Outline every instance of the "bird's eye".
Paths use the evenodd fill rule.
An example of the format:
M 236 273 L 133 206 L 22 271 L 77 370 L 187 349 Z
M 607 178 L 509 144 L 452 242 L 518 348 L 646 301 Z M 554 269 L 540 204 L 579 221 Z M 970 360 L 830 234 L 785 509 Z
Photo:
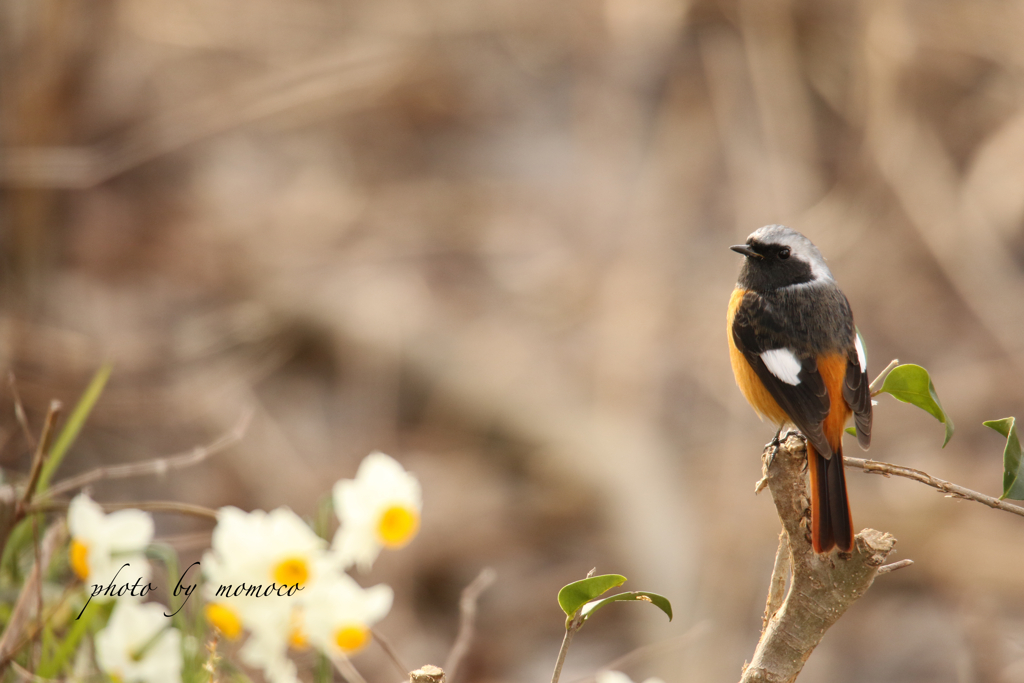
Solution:
M 782 248 L 778 253 L 778 259 L 783 260 L 788 259 L 791 253 L 790 248 Z

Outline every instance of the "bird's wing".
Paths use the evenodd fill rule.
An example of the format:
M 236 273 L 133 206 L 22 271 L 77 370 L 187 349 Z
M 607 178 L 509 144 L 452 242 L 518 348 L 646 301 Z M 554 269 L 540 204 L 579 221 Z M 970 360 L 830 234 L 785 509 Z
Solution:
M 823 422 L 829 413 L 830 399 L 813 354 L 802 354 L 786 345 L 779 332 L 781 328 L 780 321 L 771 308 L 755 295 L 748 294 L 740 304 L 734 318 L 732 329 L 733 340 L 770 394 L 820 455 L 826 459 L 831 458 L 832 450 L 823 432 Z

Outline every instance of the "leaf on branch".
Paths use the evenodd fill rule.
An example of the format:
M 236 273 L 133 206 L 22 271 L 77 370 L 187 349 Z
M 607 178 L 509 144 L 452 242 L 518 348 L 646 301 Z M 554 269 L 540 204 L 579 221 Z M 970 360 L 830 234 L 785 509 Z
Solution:
M 998 420 L 983 421 L 983 425 L 995 430 L 1007 439 L 1003 455 L 1003 493 L 1000 499 L 1024 500 L 1024 465 L 1021 446 L 1015 427 L 1015 417 L 1009 417 Z
M 885 379 L 880 392 L 890 393 L 893 397 L 900 401 L 913 404 L 931 414 L 939 421 L 945 425 L 945 436 L 943 447 L 948 443 L 954 432 L 953 422 L 943 409 L 927 370 L 920 366 L 912 364 L 902 364 L 893 369 Z
M 627 580 L 625 576 L 614 574 L 591 577 L 568 584 L 561 589 L 558 594 L 558 603 L 567 616 L 571 618 L 577 610 L 587 603 L 593 600 L 612 588 L 619 586 Z
M 605 605 L 613 602 L 624 601 L 635 601 L 646 602 L 654 605 L 663 611 L 671 621 L 673 617 L 672 609 L 670 601 L 663 596 L 654 593 L 642 591 L 620 593 L 607 598 L 590 602 L 583 606 L 583 614 L 586 620 L 596 611 Z

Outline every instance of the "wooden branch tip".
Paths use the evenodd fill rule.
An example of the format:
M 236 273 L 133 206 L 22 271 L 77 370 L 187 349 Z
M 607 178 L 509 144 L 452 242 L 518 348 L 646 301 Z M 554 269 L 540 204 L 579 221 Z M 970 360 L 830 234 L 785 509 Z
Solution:
M 409 672 L 410 683 L 445 683 L 446 677 L 444 670 L 434 665 L 427 664 L 416 670 Z
M 905 559 L 879 567 L 877 574 L 880 575 L 892 572 L 913 565 L 914 561 L 910 559 Z

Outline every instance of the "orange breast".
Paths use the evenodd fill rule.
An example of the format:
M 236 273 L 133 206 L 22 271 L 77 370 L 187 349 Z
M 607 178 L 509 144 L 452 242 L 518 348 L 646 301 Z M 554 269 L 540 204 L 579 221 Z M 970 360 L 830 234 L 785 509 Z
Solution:
M 747 290 L 737 287 L 732 294 L 728 307 L 727 322 L 727 336 L 729 344 L 731 364 L 736 381 L 741 391 L 750 404 L 762 419 L 766 419 L 781 426 L 788 418 L 785 412 L 765 388 L 763 384 L 750 365 L 741 351 L 735 346 L 732 331 L 735 314 Z

